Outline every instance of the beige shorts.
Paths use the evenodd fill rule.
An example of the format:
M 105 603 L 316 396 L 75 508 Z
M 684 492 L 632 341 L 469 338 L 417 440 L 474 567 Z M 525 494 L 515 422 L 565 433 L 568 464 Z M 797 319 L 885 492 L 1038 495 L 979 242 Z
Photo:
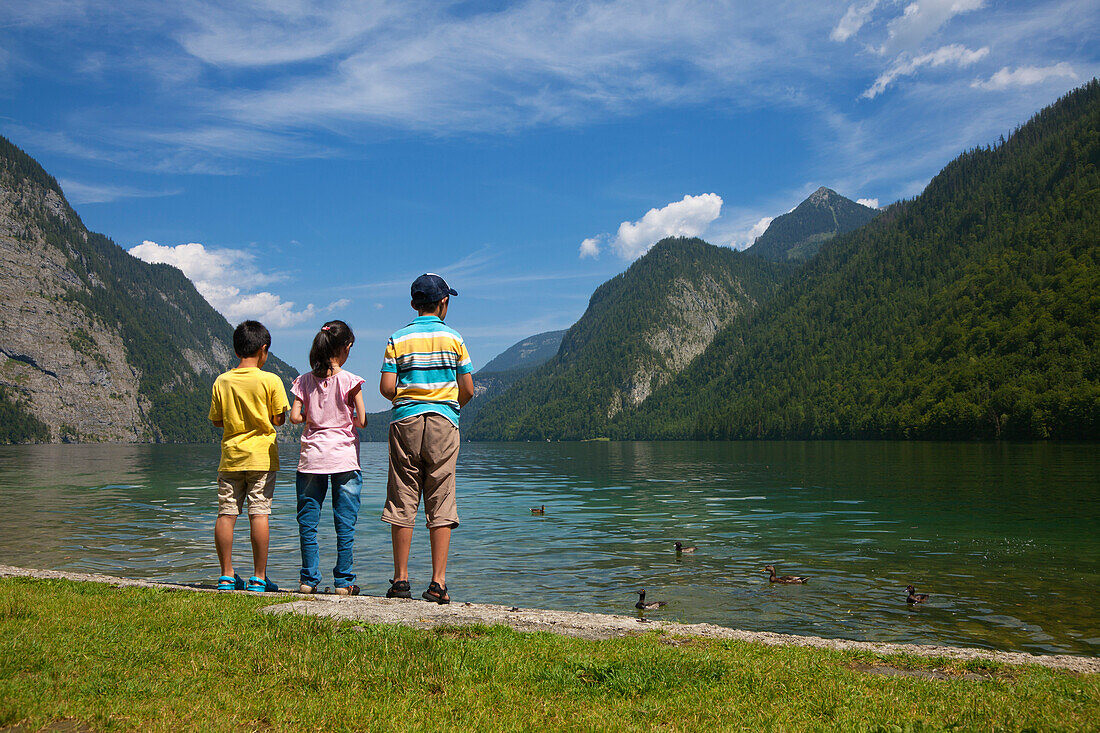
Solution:
M 219 508 L 218 515 L 239 515 L 242 511 L 247 496 L 248 515 L 270 515 L 276 472 L 254 471 L 219 471 L 217 476 Z
M 457 527 L 459 523 L 455 498 L 455 470 L 459 448 L 459 429 L 447 417 L 434 413 L 421 413 L 390 424 L 389 433 L 389 468 L 386 502 L 381 520 L 396 526 L 413 527 L 420 501 L 423 496 L 426 523 L 429 528 L 445 526 Z

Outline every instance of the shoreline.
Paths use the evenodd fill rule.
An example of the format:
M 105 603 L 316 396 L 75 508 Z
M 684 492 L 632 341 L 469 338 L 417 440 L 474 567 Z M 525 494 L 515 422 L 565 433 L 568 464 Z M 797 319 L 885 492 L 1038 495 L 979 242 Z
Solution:
M 544 632 L 595 640 L 659 631 L 673 636 L 736 640 L 769 646 L 797 646 L 846 651 L 860 651 L 883 655 L 904 655 L 962 660 L 986 660 L 1012 665 L 1032 664 L 1084 674 L 1100 674 L 1100 658 L 1065 654 L 1045 655 L 937 645 L 862 641 L 734 629 L 707 623 L 689 624 L 658 620 L 641 623 L 637 617 L 581 612 L 523 608 L 515 610 L 505 606 L 456 602 L 442 606 L 420 600 L 391 599 L 373 596 L 348 597 L 300 594 L 292 591 L 269 594 L 272 603 L 260 612 L 273 615 L 294 614 L 369 623 L 394 624 L 423 629 L 446 625 L 504 625 L 521 632 Z M 166 590 L 214 593 L 247 593 L 243 591 L 218 591 L 214 588 L 125 578 L 101 574 L 43 570 L 0 565 L 0 577 L 19 577 L 48 580 L 54 579 Z

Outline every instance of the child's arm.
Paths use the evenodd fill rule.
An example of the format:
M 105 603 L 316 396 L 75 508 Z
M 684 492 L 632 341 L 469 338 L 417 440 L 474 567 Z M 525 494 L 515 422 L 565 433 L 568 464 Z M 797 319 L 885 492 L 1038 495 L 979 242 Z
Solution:
M 393 372 L 382 372 L 380 380 L 380 385 L 379 389 L 382 396 L 391 401 L 396 397 L 397 389 L 397 374 Z
M 464 406 L 472 399 L 474 386 L 471 373 L 457 375 L 458 394 L 458 400 L 460 407 Z
M 361 387 L 356 387 L 351 401 L 355 409 L 355 414 L 353 418 L 353 425 L 357 428 L 365 428 L 367 425 L 367 419 Z
M 216 384 L 212 390 L 211 403 L 208 415 L 209 419 L 216 428 L 224 428 L 224 424 L 219 393 Z
M 272 374 L 273 388 L 269 393 L 269 406 L 272 425 L 276 427 L 281 426 L 286 422 L 286 414 L 290 407 L 282 381 Z
M 302 424 L 306 419 L 302 413 L 303 404 L 302 400 L 297 397 L 294 398 L 289 418 L 291 424 Z

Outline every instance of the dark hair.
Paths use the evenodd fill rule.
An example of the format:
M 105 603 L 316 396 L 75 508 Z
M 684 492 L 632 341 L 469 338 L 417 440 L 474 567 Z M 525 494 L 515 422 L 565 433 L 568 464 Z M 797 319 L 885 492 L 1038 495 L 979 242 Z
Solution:
M 416 310 L 423 312 L 432 312 L 437 313 L 441 307 L 444 299 L 437 300 L 439 301 L 419 302 L 414 301 Z
M 263 346 L 271 347 L 271 337 L 269 331 L 262 323 L 254 320 L 245 320 L 234 329 L 233 342 L 234 351 L 239 358 L 245 358 L 255 356 Z
M 315 377 L 322 379 L 328 376 L 331 366 L 331 362 L 341 351 L 354 342 L 354 335 L 351 329 L 345 322 L 338 320 L 333 320 L 324 324 L 315 337 L 310 350 L 309 359 L 312 372 Z

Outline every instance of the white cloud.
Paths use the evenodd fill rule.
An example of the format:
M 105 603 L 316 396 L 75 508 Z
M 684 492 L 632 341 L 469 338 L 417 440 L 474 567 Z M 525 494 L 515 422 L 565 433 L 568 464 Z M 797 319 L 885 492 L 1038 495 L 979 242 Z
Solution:
M 757 239 L 766 231 L 775 217 L 769 216 L 757 218 L 753 224 L 748 225 L 750 220 L 743 220 L 739 226 L 731 222 L 723 237 L 715 243 L 724 243 L 735 250 L 744 250 L 753 245 Z
M 314 318 L 319 314 L 345 307 L 352 301 L 342 298 L 319 309 L 312 303 L 300 310 L 294 310 L 294 301 L 284 301 L 280 296 L 266 291 L 250 292 L 252 289 L 284 280 L 285 276 L 264 273 L 256 267 L 254 255 L 245 251 L 233 249 L 208 249 L 199 242 L 166 247 L 147 240 L 129 250 L 130 254 L 146 262 L 168 264 L 179 268 L 194 284 L 199 293 L 231 322 L 247 319 L 258 319 L 270 327 L 287 328 Z
M 594 258 L 598 257 L 600 249 L 600 237 L 585 238 L 581 244 L 579 250 L 579 256 L 582 258 Z
M 124 186 L 119 186 L 107 184 L 87 184 L 69 179 L 60 179 L 59 182 L 66 197 L 71 204 L 107 203 L 122 199 L 133 198 L 152 198 L 176 195 L 180 190 L 164 191 L 147 191 Z
M 949 63 L 962 67 L 969 66 L 985 57 L 990 52 L 988 47 L 972 50 L 957 44 L 952 44 L 922 55 L 914 57 L 901 56 L 890 69 L 879 76 L 871 87 L 862 94 L 863 98 L 872 99 L 880 94 L 899 77 L 912 75 L 923 66 L 938 67 Z
M 878 198 L 859 198 L 855 201 L 860 205 L 876 209 L 880 208 Z
M 830 35 L 831 39 L 838 42 L 844 42 L 857 33 L 869 19 L 871 14 L 879 4 L 879 0 L 869 0 L 869 2 L 850 5 L 847 11 Z
M 1001 90 L 1011 87 L 1027 86 L 1041 83 L 1050 79 L 1063 78 L 1071 80 L 1077 80 L 1078 76 L 1071 66 L 1065 61 L 1054 65 L 1043 67 L 1030 66 L 1017 68 L 1011 71 L 1007 66 L 994 73 L 987 81 L 977 80 L 972 83 L 970 87 L 990 90 Z
M 980 9 L 985 6 L 985 0 L 917 0 L 906 5 L 903 14 L 890 22 L 888 26 L 888 38 L 879 51 L 884 54 L 893 54 L 901 52 L 912 52 L 919 48 L 922 42 L 937 31 L 952 18 L 959 14 Z
M 695 196 L 685 195 L 682 200 L 670 203 L 661 209 L 650 209 L 641 219 L 634 222 L 625 221 L 621 223 L 617 233 L 609 244 L 623 259 L 633 260 L 645 253 L 657 241 L 669 236 L 700 236 L 711 222 L 720 217 L 722 198 L 714 192 Z

